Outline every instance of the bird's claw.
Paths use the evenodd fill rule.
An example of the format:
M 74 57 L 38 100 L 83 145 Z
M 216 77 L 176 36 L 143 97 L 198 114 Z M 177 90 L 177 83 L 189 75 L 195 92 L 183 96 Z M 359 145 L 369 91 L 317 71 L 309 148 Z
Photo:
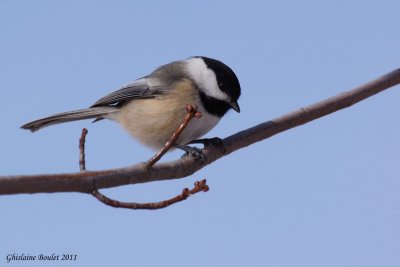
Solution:
M 197 160 L 202 161 L 200 162 L 204 163 L 206 159 L 202 152 L 202 150 L 196 147 L 193 147 L 185 145 L 174 145 L 174 147 L 175 147 L 184 151 L 185 151 L 185 153 L 181 158 L 185 157 L 186 156 L 190 156 Z
M 188 146 L 185 149 L 185 153 L 182 157 L 182 158 L 186 156 L 190 156 L 194 158 L 194 159 L 202 162 L 203 163 L 204 163 L 206 158 L 205 157 L 202 152 L 202 150 L 196 147 L 192 147 Z

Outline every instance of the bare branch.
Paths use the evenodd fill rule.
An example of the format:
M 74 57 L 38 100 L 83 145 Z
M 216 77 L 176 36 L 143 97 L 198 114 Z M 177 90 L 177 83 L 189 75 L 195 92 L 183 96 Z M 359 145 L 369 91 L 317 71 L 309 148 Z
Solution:
M 305 107 L 269 121 L 260 124 L 232 135 L 222 140 L 223 149 L 211 145 L 203 149 L 205 161 L 199 162 L 188 156 L 178 160 L 154 165 L 151 169 L 146 169 L 146 163 L 142 163 L 129 167 L 98 171 L 90 171 L 74 173 L 13 176 L 6 176 L 0 177 L 0 194 L 38 193 L 49 192 L 75 192 L 92 193 L 93 183 L 99 188 L 107 188 L 125 185 L 181 178 L 188 176 L 216 160 L 233 152 L 287 130 L 314 120 L 350 106 L 382 91 L 400 83 L 400 68 L 374 80 L 350 91 L 349 91 Z
M 81 136 L 79 140 L 79 163 L 80 171 L 86 171 L 85 151 L 85 144 L 86 136 L 88 132 L 89 131 L 85 128 L 83 128 L 82 131 Z
M 165 208 L 171 205 L 181 201 L 185 200 L 190 196 L 199 192 L 208 192 L 209 188 L 206 183 L 205 179 L 201 181 L 195 181 L 194 186 L 190 191 L 187 187 L 182 190 L 182 193 L 170 199 L 163 201 L 151 203 L 144 203 L 126 202 L 122 202 L 108 198 L 102 194 L 96 189 L 92 190 L 92 195 L 96 197 L 99 201 L 105 204 L 116 208 L 139 209 L 153 210 Z

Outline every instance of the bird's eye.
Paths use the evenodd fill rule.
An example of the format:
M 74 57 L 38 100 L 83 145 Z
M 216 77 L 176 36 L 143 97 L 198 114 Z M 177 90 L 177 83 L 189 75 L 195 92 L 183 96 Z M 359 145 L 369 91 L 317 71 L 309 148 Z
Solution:
M 222 82 L 219 82 L 218 85 L 221 89 L 224 85 Z

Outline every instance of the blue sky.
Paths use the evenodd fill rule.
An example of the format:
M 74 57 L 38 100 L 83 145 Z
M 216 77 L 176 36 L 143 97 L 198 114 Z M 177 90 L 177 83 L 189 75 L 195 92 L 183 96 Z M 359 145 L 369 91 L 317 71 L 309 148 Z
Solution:
M 94 124 L 84 121 L 51 127 L 34 134 L 18 129 L 25 122 L 55 113 L 89 106 L 101 97 L 129 81 L 144 76 L 161 64 L 195 55 L 203 55 L 220 59 L 234 69 L 242 85 L 241 114 L 231 112 L 207 135 L 223 137 L 364 83 L 400 66 L 399 1 L 244 1 L 240 3 L 229 1 L 149 1 L 141 3 L 134 1 L 0 1 L 0 97 L 2 104 L 0 175 L 72 172 L 78 171 L 78 139 L 82 127 L 88 127 L 87 166 L 91 170 L 128 166 L 146 159 L 154 153 L 133 140 L 117 124 L 107 121 Z M 101 190 L 107 195 L 125 201 L 157 201 L 173 196 L 196 181 L 206 177 L 211 190 L 165 209 L 157 211 L 135 211 L 109 208 L 85 194 L 69 193 L 0 196 L 0 265 L 5 265 L 7 255 L 12 253 L 47 254 L 77 254 L 77 261 L 52 263 L 48 265 L 101 266 L 333 266 L 400 266 L 400 216 L 399 125 L 398 121 L 400 92 L 396 87 L 352 107 L 286 132 L 230 155 L 185 179 Z M 40 266 L 41 262 L 12 262 L 9 266 Z M 173 151 L 164 160 L 177 159 L 181 153 Z

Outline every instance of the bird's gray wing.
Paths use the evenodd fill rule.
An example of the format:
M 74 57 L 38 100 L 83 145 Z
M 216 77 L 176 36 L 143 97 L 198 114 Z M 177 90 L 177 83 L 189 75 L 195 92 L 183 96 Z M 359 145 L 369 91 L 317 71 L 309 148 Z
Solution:
M 145 77 L 145 78 L 140 79 L 128 84 L 117 90 L 105 96 L 94 103 L 91 107 L 108 106 L 113 106 L 129 100 L 136 99 L 153 98 L 159 96 L 163 94 L 168 90 L 168 86 L 155 86 L 149 84 L 149 80 Z

